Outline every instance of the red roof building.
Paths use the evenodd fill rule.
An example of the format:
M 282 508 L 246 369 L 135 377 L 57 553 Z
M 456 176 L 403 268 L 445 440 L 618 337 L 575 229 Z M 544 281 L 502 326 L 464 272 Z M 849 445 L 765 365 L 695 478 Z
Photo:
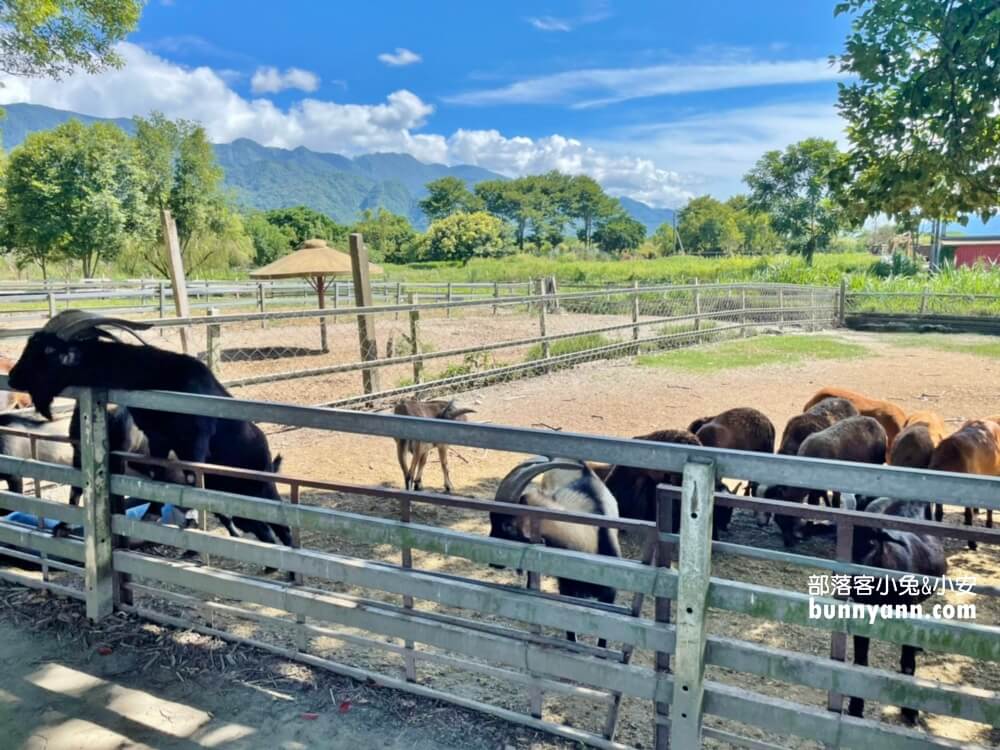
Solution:
M 983 236 L 947 237 L 941 239 L 942 251 L 942 261 L 952 261 L 955 266 L 971 266 L 980 261 L 987 265 L 1000 264 L 1000 235 Z

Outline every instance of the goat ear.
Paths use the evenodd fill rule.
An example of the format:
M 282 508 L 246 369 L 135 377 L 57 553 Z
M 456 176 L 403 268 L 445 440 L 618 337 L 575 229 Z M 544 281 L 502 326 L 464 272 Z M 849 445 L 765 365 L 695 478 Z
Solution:
M 59 354 L 59 361 L 62 366 L 71 367 L 75 367 L 80 364 L 81 354 L 79 347 L 75 346 L 69 346 L 67 349 Z

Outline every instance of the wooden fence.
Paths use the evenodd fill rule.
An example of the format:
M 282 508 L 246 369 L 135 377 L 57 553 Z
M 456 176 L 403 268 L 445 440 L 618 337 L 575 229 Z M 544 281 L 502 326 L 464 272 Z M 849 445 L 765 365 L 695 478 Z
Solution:
M 0 492 L 0 505 L 83 526 L 83 537 L 66 539 L 0 522 L 0 542 L 57 560 L 58 572 L 85 582 L 47 581 L 2 568 L 0 578 L 83 599 L 93 621 L 118 611 L 248 644 L 348 676 L 474 709 L 596 747 L 627 748 L 615 736 L 623 701 L 645 701 L 654 748 L 695 748 L 707 737 L 750 748 L 778 748 L 777 744 L 740 735 L 739 726 L 839 747 L 926 748 L 974 747 L 871 719 L 855 718 L 704 677 L 706 664 L 795 685 L 851 695 L 1000 727 L 1000 696 L 995 692 L 844 664 L 842 652 L 829 659 L 708 633 L 712 610 L 829 632 L 835 645 L 849 634 L 1000 663 L 1000 629 L 990 624 L 941 620 L 812 619 L 805 593 L 713 577 L 713 554 L 734 554 L 848 574 L 888 574 L 851 563 L 849 543 L 837 561 L 711 540 L 713 508 L 717 504 L 834 519 L 846 541 L 857 524 L 912 529 L 1000 544 L 1000 531 L 972 529 L 716 494 L 716 480 L 725 477 L 927 501 L 1000 509 L 1000 479 L 543 431 L 182 394 L 80 389 L 82 469 L 0 456 L 0 471 L 84 488 L 84 507 Z M 670 487 L 661 487 L 657 523 L 577 514 L 383 487 L 364 487 L 278 475 L 274 481 L 289 488 L 290 502 L 280 503 L 110 473 L 105 411 L 107 403 L 323 430 L 590 460 L 682 473 L 680 499 Z M 557 519 L 630 531 L 642 540 L 642 560 L 617 559 L 498 539 L 412 521 L 414 502 Z M 355 544 L 395 547 L 401 563 L 314 547 L 289 548 L 136 521 L 112 506 L 112 493 L 286 525 L 314 540 L 331 536 Z M 630 606 L 602 605 L 444 572 L 436 565 L 421 570 L 412 551 L 606 585 L 631 594 Z M 471 696 L 462 685 L 434 686 L 420 666 L 431 663 L 523 689 L 525 700 L 502 706 Z M 379 498 L 391 503 L 381 515 L 362 514 L 308 505 L 307 487 Z M 590 730 L 566 724 L 544 710 L 544 695 L 597 704 L 604 713 L 603 729 Z M 399 672 L 351 663 L 351 647 L 375 649 L 403 660 Z M 130 538 L 203 554 L 204 560 L 171 559 L 131 549 L 124 542 Z M 285 583 L 248 573 L 246 565 L 279 568 L 295 578 Z M 611 649 L 562 639 L 567 626 L 582 635 L 608 638 Z M 236 634 L 226 618 L 249 619 L 259 630 L 254 638 Z M 323 637 L 342 644 L 333 658 L 312 648 Z M 681 502 L 680 533 L 670 527 L 670 503 Z M 219 467 L 193 466 L 197 473 L 249 474 Z M 287 635 L 282 644 L 260 635 L 276 630 Z M 643 667 L 632 658 L 640 651 L 653 656 Z M 996 596 L 997 587 L 983 584 L 976 593 Z

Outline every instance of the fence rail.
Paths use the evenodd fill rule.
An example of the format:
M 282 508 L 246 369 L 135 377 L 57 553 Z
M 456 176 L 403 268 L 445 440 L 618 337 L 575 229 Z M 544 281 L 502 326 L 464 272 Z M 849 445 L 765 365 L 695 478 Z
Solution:
M 81 405 L 83 467 L 78 471 L 26 459 L 0 458 L 0 470 L 83 486 L 86 506 L 65 513 L 69 522 L 83 524 L 82 536 L 65 539 L 0 521 L 0 541 L 30 557 L 45 553 L 83 566 L 60 562 L 59 580 L 43 581 L 0 568 L 0 578 L 84 598 L 94 620 L 117 610 L 255 646 L 332 671 L 485 712 L 598 748 L 628 748 L 639 740 L 658 749 L 697 747 L 706 736 L 755 749 L 780 745 L 740 735 L 743 724 L 782 738 L 792 736 L 837 747 L 942 748 L 971 745 L 870 719 L 856 719 L 705 676 L 704 664 L 789 684 L 906 706 L 1000 727 L 1000 695 L 968 685 L 952 685 L 842 663 L 842 654 L 831 659 L 709 633 L 713 612 L 725 611 L 758 620 L 878 639 L 1000 664 L 1000 628 L 972 623 L 922 620 L 811 619 L 805 593 L 715 577 L 713 555 L 735 554 L 858 574 L 883 575 L 881 569 L 711 540 L 714 505 L 775 509 L 774 503 L 716 492 L 716 480 L 725 477 L 910 499 L 1000 509 L 1000 479 L 534 430 L 162 392 L 74 391 Z M 165 484 L 134 476 L 109 474 L 105 403 L 317 429 L 591 460 L 682 473 L 683 488 L 660 487 L 657 522 L 605 518 L 380 487 L 366 487 L 277 475 L 277 484 L 290 487 L 291 502 L 278 503 L 191 486 Z M 308 487 L 388 499 L 398 511 L 419 502 L 487 513 L 492 510 L 629 529 L 642 543 L 641 560 L 618 559 L 500 539 L 397 517 L 364 514 L 306 504 Z M 130 519 L 110 503 L 118 495 L 288 525 L 313 544 L 289 548 Z M 490 582 L 420 562 L 428 554 L 608 585 L 633 594 L 631 607 L 611 606 Z M 514 698 L 499 702 L 456 685 L 438 686 L 421 667 L 426 663 L 476 674 L 493 685 L 515 685 L 539 701 Z M 600 705 L 608 718 L 598 727 L 571 726 L 544 710 L 544 695 Z M 645 701 L 650 740 L 615 738 L 622 701 Z M 826 516 L 842 530 L 875 523 L 875 516 L 851 511 L 786 506 L 784 513 Z M 124 538 L 207 555 L 211 563 L 167 558 L 122 546 Z M 357 663 L 357 649 L 372 649 L 400 660 L 399 672 Z M 610 648 L 563 640 L 561 632 L 570 622 L 578 633 L 608 638 Z M 291 582 L 260 578 L 247 569 L 266 565 L 295 575 Z M 7 497 L 0 498 L 49 515 L 53 501 Z M 227 618 L 249 619 L 259 627 L 254 639 L 237 634 Z M 898 519 L 904 525 L 922 524 L 945 536 L 961 536 L 970 530 Z M 296 647 L 266 639 L 272 630 L 292 634 Z M 1000 544 L 1000 530 L 975 529 L 981 541 Z M 670 527 L 671 506 L 680 502 L 681 529 Z M 374 549 L 396 549 L 400 563 L 375 556 Z M 245 474 L 236 470 L 193 465 L 195 472 Z M 330 549 L 318 545 L 327 536 L 350 542 Z M 997 595 L 996 587 L 981 586 L 977 595 Z M 335 658 L 321 644 L 339 641 Z

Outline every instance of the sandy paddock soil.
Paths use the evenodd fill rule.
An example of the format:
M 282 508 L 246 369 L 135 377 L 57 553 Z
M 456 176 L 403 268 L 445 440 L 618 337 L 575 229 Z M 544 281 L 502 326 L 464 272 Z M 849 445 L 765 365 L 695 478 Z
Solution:
M 589 364 L 534 379 L 494 386 L 460 395 L 459 400 L 476 408 L 478 420 L 522 426 L 542 426 L 573 431 L 629 436 L 659 428 L 684 426 L 694 418 L 739 405 L 751 405 L 767 413 L 779 427 L 822 385 L 836 384 L 894 400 L 907 410 L 934 409 L 954 425 L 967 418 L 1000 412 L 999 361 L 930 349 L 892 347 L 890 336 L 837 334 L 868 347 L 870 356 L 856 360 L 759 367 L 700 374 L 637 367 L 625 360 Z M 270 426 L 272 447 L 286 456 L 286 473 L 328 480 L 400 486 L 392 441 L 306 430 L 285 430 Z M 826 657 L 830 640 L 822 632 L 713 611 L 710 632 Z M 423 683 L 520 710 L 527 708 L 524 690 L 487 677 L 464 674 L 450 668 L 421 664 L 417 671 Z M 458 447 L 451 471 L 459 494 L 486 498 L 519 456 Z M 918 676 L 994 690 L 1000 689 L 1000 667 L 960 657 L 930 653 L 918 656 Z M 714 575 L 804 592 L 810 570 L 719 555 L 714 560 Z M 333 638 L 315 637 L 309 645 L 312 652 L 346 663 L 398 674 L 402 662 L 396 655 L 371 651 Z M 1000 584 L 1000 551 L 988 547 L 972 553 L 957 542 L 948 542 L 949 576 L 975 575 L 980 583 Z M 709 667 L 710 678 L 814 706 L 825 706 L 825 695 L 817 691 Z M 547 698 L 545 717 L 598 732 L 605 712 L 596 704 L 553 696 Z M 944 717 L 921 716 L 924 728 L 956 740 L 990 746 L 1000 744 L 1000 730 Z M 489 521 L 481 514 L 416 505 L 414 521 L 487 534 Z M 505 583 L 517 582 L 512 572 L 487 570 L 459 559 L 414 553 L 415 566 Z M 641 747 L 650 747 L 650 705 L 645 702 L 626 700 L 617 739 Z M 393 503 L 331 493 L 306 493 L 302 502 L 394 517 Z M 737 512 L 726 540 L 779 549 L 781 540 L 773 526 L 764 530 Z M 302 546 L 397 562 L 399 550 L 348 545 L 342 540 L 306 534 Z M 473 744 L 485 747 L 563 747 L 563 742 L 511 730 L 509 735 L 492 733 Z M 793 748 L 811 748 L 814 744 L 775 736 L 708 718 L 709 723 Z M 893 671 L 898 667 L 898 649 L 873 643 L 871 665 Z M 1000 623 L 1000 602 L 979 596 L 977 622 L 993 627 Z M 215 624 L 228 623 L 237 634 L 264 637 L 257 625 L 215 616 Z M 896 708 L 868 703 L 865 716 L 897 722 Z M 832 557 L 832 545 L 817 538 L 795 551 Z M 454 724 L 463 713 L 451 710 L 433 714 L 443 727 Z M 428 488 L 440 487 L 439 467 L 432 463 L 424 476 Z M 77 705 L 70 716 L 101 722 L 86 705 Z M 4 661 L 15 666 L 36 656 L 6 651 Z M 399 701 L 393 691 L 369 690 L 376 701 Z M 416 715 L 438 710 L 432 702 L 413 700 Z M 164 688 L 134 674 L 131 681 L 155 692 Z M 330 589 L 378 598 L 378 594 L 331 584 Z M 310 686 L 292 694 L 297 706 L 310 699 Z M 633 663 L 650 667 L 653 655 L 639 651 Z M 638 556 L 637 546 L 626 539 L 626 555 Z M 372 725 L 373 747 L 386 741 Z M 42 648 L 51 647 L 51 634 L 36 638 Z M 198 680 L 220 680 L 209 668 Z M 960 524 L 959 513 L 952 512 L 945 520 Z M 267 747 L 308 747 L 291 742 Z M 495 728 L 496 723 L 482 719 L 482 727 Z M 322 390 L 323 378 L 308 387 Z M 438 609 L 420 601 L 417 609 Z M 552 581 L 545 580 L 545 590 L 554 590 Z M 958 601 L 961 595 L 948 593 L 949 600 Z M 255 695 L 251 700 L 279 700 Z M 706 747 L 729 747 L 708 741 Z M 263 746 L 223 743 L 218 746 Z M 643 615 L 653 615 L 648 602 Z

